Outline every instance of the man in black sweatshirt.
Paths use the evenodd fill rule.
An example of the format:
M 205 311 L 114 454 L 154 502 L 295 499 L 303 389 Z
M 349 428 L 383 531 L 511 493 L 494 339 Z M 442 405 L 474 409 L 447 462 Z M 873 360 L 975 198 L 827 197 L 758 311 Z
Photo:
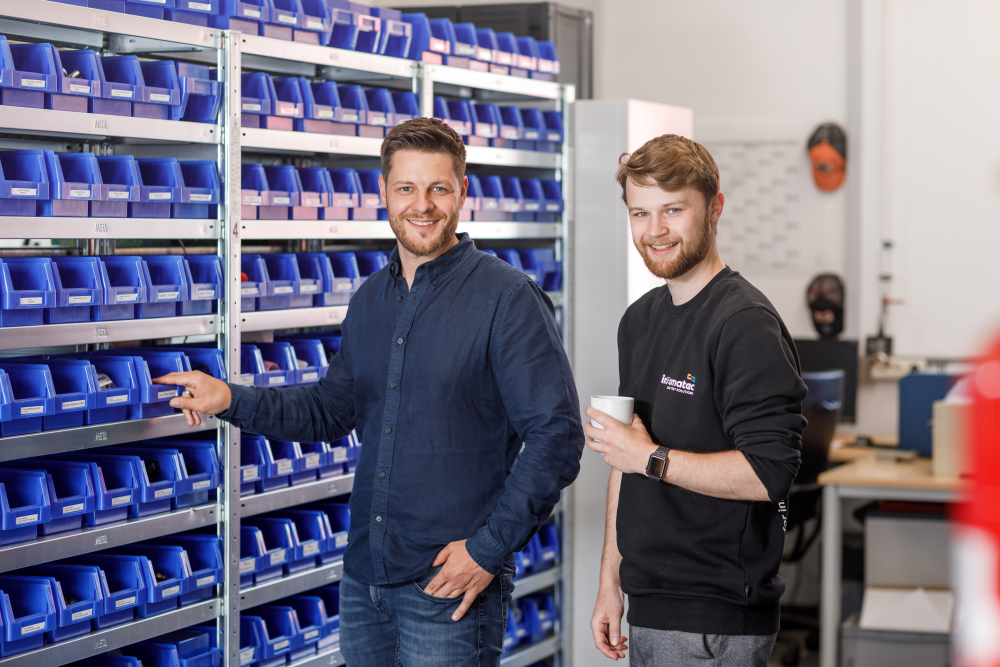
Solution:
M 806 394 L 793 341 L 768 298 L 721 260 L 715 240 L 724 202 L 715 161 L 703 146 L 673 134 L 655 138 L 621 161 L 617 176 L 628 211 L 633 239 L 649 270 L 667 283 L 641 297 L 626 312 L 618 329 L 620 395 L 635 398 L 635 415 L 628 426 L 591 407 L 586 412 L 604 431 L 587 424 L 588 447 L 600 453 L 613 469 L 609 483 L 605 541 L 598 598 L 591 625 L 597 647 L 611 659 L 623 658 L 628 645 L 620 632 L 624 593 L 628 595 L 632 667 L 672 665 L 766 666 L 779 625 L 779 599 L 786 587 L 778 572 L 783 546 L 788 494 L 800 462 L 801 402 Z

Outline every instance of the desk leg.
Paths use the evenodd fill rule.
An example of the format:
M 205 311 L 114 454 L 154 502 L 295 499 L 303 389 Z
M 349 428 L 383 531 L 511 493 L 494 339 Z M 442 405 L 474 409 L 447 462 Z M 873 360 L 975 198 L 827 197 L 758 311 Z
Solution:
M 822 570 L 820 620 L 820 667 L 835 667 L 839 665 L 838 658 L 839 630 L 841 613 L 842 559 L 841 505 L 837 485 L 827 485 L 823 487 L 822 512 Z

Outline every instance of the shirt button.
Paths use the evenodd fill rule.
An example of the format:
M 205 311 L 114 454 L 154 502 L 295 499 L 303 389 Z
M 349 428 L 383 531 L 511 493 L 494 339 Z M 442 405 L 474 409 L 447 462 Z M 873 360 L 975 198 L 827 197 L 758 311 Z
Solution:
M 431 284 L 436 286 L 438 283 L 438 281 L 437 280 L 433 280 L 432 279 Z
M 376 518 L 377 523 L 382 521 L 382 517 L 380 515 L 376 516 Z
M 385 476 L 385 472 L 384 471 L 380 471 L 379 473 L 379 477 L 382 478 L 386 477 Z
M 397 388 L 397 384 L 396 382 L 392 382 L 390 387 L 394 389 Z
M 403 344 L 403 340 L 400 336 L 400 338 L 397 338 L 397 344 Z
M 391 428 L 386 428 L 385 432 L 387 433 L 385 434 L 389 434 L 393 431 L 392 430 Z
M 403 297 L 398 295 L 397 296 L 397 301 L 399 302 L 403 301 Z

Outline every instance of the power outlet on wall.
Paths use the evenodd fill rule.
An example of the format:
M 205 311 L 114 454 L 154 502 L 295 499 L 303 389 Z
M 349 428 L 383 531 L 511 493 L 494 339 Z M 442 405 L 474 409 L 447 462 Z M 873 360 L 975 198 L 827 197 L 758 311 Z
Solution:
M 929 365 L 926 358 L 914 357 L 890 356 L 879 355 L 868 358 L 868 375 L 870 380 L 877 381 L 897 381 L 915 371 L 925 371 Z

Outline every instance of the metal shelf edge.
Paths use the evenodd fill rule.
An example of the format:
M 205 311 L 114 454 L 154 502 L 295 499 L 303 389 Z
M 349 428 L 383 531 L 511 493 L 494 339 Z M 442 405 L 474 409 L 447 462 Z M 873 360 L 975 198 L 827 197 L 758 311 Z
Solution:
M 339 647 L 289 663 L 287 667 L 340 667 L 346 664 L 340 649 Z
M 202 416 L 202 425 L 189 428 L 182 414 L 174 414 L 160 417 L 95 425 L 54 431 L 45 431 L 38 433 L 0 438 L 0 462 L 106 446 L 199 431 L 217 430 L 220 422 L 213 416 Z
M 513 599 L 517 599 L 554 585 L 562 579 L 562 570 L 561 566 L 556 566 L 548 570 L 535 574 L 514 581 Z
M 43 238 L 148 239 L 217 239 L 223 223 L 217 220 L 201 220 L 165 218 L 19 217 L 4 217 L 0 226 L 0 236 L 7 239 Z
M 481 72 L 462 68 L 439 65 L 428 65 L 423 66 L 429 70 L 429 75 L 435 83 L 443 83 L 485 90 L 509 93 L 523 96 L 550 99 L 558 99 L 560 95 L 560 83 L 519 77 Z
M 499 166 L 555 169 L 559 167 L 562 157 L 560 153 L 551 153 L 503 148 L 497 148 L 477 146 L 466 146 L 467 164 L 477 164 Z
M 534 645 L 518 649 L 512 653 L 502 657 L 500 663 L 501 667 L 526 667 L 540 661 L 552 656 L 557 652 L 560 639 L 559 633 Z
M 246 54 L 314 64 L 401 78 L 410 78 L 414 76 L 415 61 L 405 59 L 346 50 L 324 46 L 319 46 L 252 35 L 242 34 L 241 52 Z
M 312 239 L 348 240 L 353 239 L 375 239 L 396 240 L 387 221 L 290 220 L 284 221 L 256 220 L 242 220 L 241 225 L 241 238 L 245 240 Z M 554 239 L 562 236 L 562 223 L 510 222 L 459 222 L 457 233 L 467 232 L 475 239 Z
M 61 642 L 44 646 L 43 648 L 9 657 L 0 661 L 1 667 L 37 667 L 41 665 L 56 667 L 187 627 L 217 618 L 222 608 L 222 600 L 213 598 L 168 612 Z
M 271 151 L 340 154 L 374 157 L 379 157 L 382 140 L 375 138 L 348 136 L 254 128 L 242 128 L 241 149 L 258 149 Z
M 221 315 L 214 314 L 194 316 L 76 323 L 0 328 L 0 350 L 5 350 L 76 344 L 100 343 L 190 335 L 221 334 Z
M 310 502 L 338 496 L 351 492 L 353 487 L 354 473 L 344 475 L 258 494 L 251 495 L 241 498 L 241 516 L 246 517 Z
M 0 126 L 7 130 L 26 132 L 35 132 L 47 135 L 72 137 L 77 136 L 117 137 L 156 142 L 218 144 L 220 136 L 219 127 L 213 124 L 128 117 L 9 106 L 0 106 Z M 58 7 L 77 7 L 62 4 Z
M 282 598 L 298 594 L 316 588 L 338 582 L 342 579 L 343 567 L 343 561 L 339 560 L 333 563 L 322 565 L 317 568 L 300 572 L 244 589 L 240 591 L 240 609 L 244 610 Z
M 346 316 L 348 306 L 331 306 L 327 307 L 306 308 L 282 310 L 245 312 L 241 315 L 243 331 L 256 331 L 308 327 L 337 325 L 341 324 Z

